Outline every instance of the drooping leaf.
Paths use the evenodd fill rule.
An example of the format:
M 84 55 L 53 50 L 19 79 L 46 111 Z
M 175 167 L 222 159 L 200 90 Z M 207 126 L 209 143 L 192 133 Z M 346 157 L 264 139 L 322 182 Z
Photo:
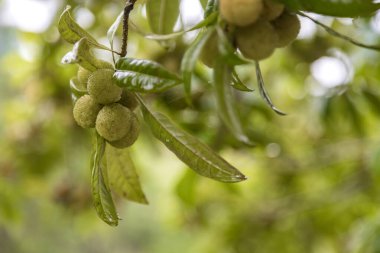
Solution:
M 109 29 L 107 33 L 107 38 L 110 43 L 111 50 L 113 51 L 114 49 L 114 38 L 116 33 L 118 29 L 118 28 L 123 20 L 124 15 L 124 11 L 122 11 L 116 19 Z M 114 52 L 113 54 L 112 52 L 113 60 L 115 62 Z
M 71 16 L 69 10 L 72 8 L 68 5 L 61 15 L 58 24 L 58 30 L 61 35 L 63 39 L 72 44 L 76 43 L 83 38 L 87 38 L 88 42 L 92 45 L 101 49 L 110 50 L 110 49 L 105 46 L 98 43 L 94 37 L 77 24 Z
M 179 15 L 179 8 L 180 0 L 147 0 L 146 7 L 147 13 L 147 17 L 151 28 L 154 33 L 159 34 L 167 34 L 172 33 L 177 20 Z
M 247 87 L 240 78 L 238 74 L 235 69 L 232 69 L 232 87 L 238 90 L 248 92 L 252 92 L 253 90 Z
M 380 4 L 375 1 L 371 0 L 277 0 L 283 3 L 289 8 L 295 11 L 305 11 L 312 12 L 324 15 L 340 17 L 349 17 L 368 16 L 372 14 L 380 8 Z
M 143 204 L 149 204 L 142 190 L 137 172 L 136 171 L 135 166 L 130 156 L 128 149 L 118 149 L 108 145 L 106 151 L 109 183 L 112 191 L 114 191 L 122 196 L 128 200 Z
M 236 102 L 233 97 L 230 85 L 232 81 L 232 72 L 229 66 L 220 60 L 216 60 L 214 66 L 213 78 L 214 82 L 216 99 L 218 108 L 218 112 L 223 121 L 233 135 L 238 140 L 249 145 L 253 145 L 249 139 L 244 132 L 236 107 Z
M 380 51 L 380 46 L 376 45 L 369 45 L 358 41 L 350 37 L 345 35 L 338 32 L 326 25 L 322 23 L 308 15 L 302 12 L 297 12 L 297 14 L 307 18 L 311 20 L 313 22 L 321 27 L 328 33 L 333 36 L 344 40 L 352 44 L 360 47 L 378 51 Z
M 261 71 L 260 66 L 258 62 L 255 62 L 256 68 L 256 73 L 259 90 L 260 94 L 265 101 L 270 107 L 272 110 L 278 114 L 283 116 L 287 114 L 283 112 L 275 107 L 268 93 L 265 88 L 264 82 Z
M 216 23 L 218 15 L 218 13 L 213 13 L 203 20 L 194 26 L 187 30 L 173 33 L 160 35 L 161 34 L 144 34 L 145 38 L 155 40 L 162 41 L 167 40 L 174 39 L 188 32 L 198 30 L 198 29 L 212 25 Z
M 96 211 L 98 215 L 103 221 L 112 226 L 118 226 L 118 216 L 116 212 L 115 206 L 109 188 L 107 178 L 107 165 L 104 159 L 106 144 L 105 140 L 96 133 L 96 148 L 93 156 L 92 165 L 91 187 L 94 205 Z
M 89 43 L 88 42 L 87 38 L 84 37 L 74 44 L 72 51 L 68 52 L 62 59 L 62 63 L 65 64 L 78 64 L 84 68 L 90 71 L 94 71 L 99 68 L 102 68 L 103 66 L 101 61 L 95 58 L 91 51 L 91 47 Z
M 190 98 L 192 73 L 195 67 L 197 61 L 201 53 L 203 48 L 207 41 L 212 35 L 215 29 L 214 27 L 209 27 L 206 29 L 201 30 L 194 42 L 191 44 L 185 53 L 182 59 L 181 66 L 181 70 L 183 74 L 183 78 L 185 93 L 188 101 Z
M 150 128 L 156 138 L 159 140 L 181 160 L 197 173 L 203 176 L 208 177 L 223 182 L 239 182 L 245 180 L 246 178 L 241 172 L 231 165 L 206 145 L 184 131 L 178 128 L 164 115 L 160 113 L 151 111 L 144 103 L 141 98 L 138 98 L 140 102 L 145 121 Z
M 129 90 L 136 92 L 150 93 L 161 92 L 173 87 L 174 86 L 182 83 L 182 79 L 175 74 L 169 71 L 161 65 L 153 61 L 130 58 L 125 57 L 119 59 L 116 64 L 116 71 L 114 75 L 114 78 L 119 86 L 127 88 Z

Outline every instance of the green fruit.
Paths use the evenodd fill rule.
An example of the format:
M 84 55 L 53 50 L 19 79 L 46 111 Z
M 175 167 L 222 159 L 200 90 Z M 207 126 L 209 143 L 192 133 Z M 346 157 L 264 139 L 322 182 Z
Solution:
M 119 101 L 121 97 L 122 92 L 122 88 L 119 87 L 114 83 L 113 78 L 114 71 L 109 69 L 100 69 L 96 71 L 89 77 L 87 89 L 88 89 L 88 93 L 92 96 L 95 101 L 101 104 L 108 104 Z
M 103 60 L 99 60 L 97 59 L 95 63 L 95 67 L 98 69 L 110 69 L 114 70 L 113 64 L 112 64 L 108 62 Z
M 131 120 L 133 116 L 133 112 L 127 108 L 117 103 L 114 104 L 106 105 L 100 111 L 96 119 L 96 129 L 98 133 L 108 141 L 112 142 L 113 141 L 119 140 L 125 136 L 128 132 L 131 126 Z
M 81 86 L 86 88 L 87 87 L 87 83 L 90 75 L 91 75 L 92 72 L 82 67 L 79 67 L 79 69 L 77 75 L 78 80 L 81 85 Z
M 128 108 L 133 111 L 135 109 L 136 109 L 139 104 L 133 92 L 131 92 L 125 89 L 124 88 L 121 95 L 121 99 L 117 102 L 120 104 Z
M 240 50 L 244 56 L 251 59 L 259 61 L 269 57 L 273 53 L 278 42 L 278 36 L 273 27 L 269 22 L 261 21 L 249 26 L 237 29 L 236 33 L 236 37 L 237 45 Z
M 277 43 L 277 47 L 284 47 L 296 39 L 301 27 L 300 21 L 297 15 L 291 14 L 287 12 L 284 12 L 281 16 L 272 22 L 273 25 L 277 34 L 278 34 L 279 39 Z
M 280 3 L 278 3 L 272 0 L 264 0 L 264 6 L 263 11 L 261 15 L 261 18 L 267 20 L 267 21 L 271 21 L 277 18 L 283 13 L 284 9 L 284 5 Z
M 130 146 L 134 144 L 137 139 L 139 135 L 140 129 L 140 124 L 136 115 L 134 114 L 133 114 L 131 119 L 131 123 L 130 128 L 125 136 L 119 140 L 111 142 L 109 142 L 111 145 L 117 148 L 125 148 Z
M 91 128 L 95 127 L 95 123 L 99 112 L 102 108 L 102 105 L 101 105 L 97 103 L 88 95 L 83 95 L 85 96 L 80 97 L 76 102 L 73 109 L 73 114 L 74 118 L 78 125 L 84 128 Z
M 214 32 L 207 41 L 204 46 L 201 53 L 200 58 L 203 63 L 207 66 L 211 68 L 213 67 L 215 59 L 217 58 L 219 53 L 218 48 L 218 36 L 216 32 Z
M 228 23 L 233 24 L 239 26 L 246 26 L 251 24 L 257 21 L 262 13 L 263 7 L 263 0 L 220 0 L 220 12 L 222 16 Z

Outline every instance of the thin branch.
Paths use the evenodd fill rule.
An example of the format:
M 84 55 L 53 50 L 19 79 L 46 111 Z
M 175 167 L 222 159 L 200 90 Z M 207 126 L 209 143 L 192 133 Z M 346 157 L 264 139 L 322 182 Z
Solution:
M 125 57 L 127 54 L 128 35 L 129 26 L 128 25 L 130 12 L 132 11 L 137 0 L 127 0 L 126 5 L 124 9 L 123 24 L 123 30 L 122 39 L 121 54 L 120 52 L 121 57 Z
M 313 18 L 302 12 L 298 11 L 297 14 L 301 16 L 305 17 L 309 19 L 316 24 L 322 27 L 325 31 L 331 35 L 347 41 L 354 45 L 372 50 L 380 51 L 380 46 L 374 45 L 370 45 L 359 42 L 345 35 L 338 32 L 326 25 Z

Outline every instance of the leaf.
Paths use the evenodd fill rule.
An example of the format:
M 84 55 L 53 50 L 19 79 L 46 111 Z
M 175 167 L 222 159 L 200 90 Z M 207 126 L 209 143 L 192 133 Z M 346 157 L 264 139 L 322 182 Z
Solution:
M 364 88 L 362 91 L 363 94 L 366 100 L 366 101 L 375 113 L 376 112 L 379 116 L 380 114 L 380 97 L 377 93 L 372 90 L 368 88 Z
M 232 69 L 232 87 L 238 90 L 248 92 L 252 92 L 253 90 L 247 87 L 241 80 L 238 75 L 238 74 L 235 69 Z
M 218 15 L 218 13 L 213 13 L 212 15 L 208 16 L 208 17 L 189 29 L 182 31 L 169 34 L 162 35 L 158 34 L 144 34 L 145 38 L 155 40 L 168 40 L 176 38 L 183 35 L 184 34 L 191 31 L 197 30 L 201 28 L 209 26 L 216 23 Z
M 182 59 L 181 66 L 181 71 L 183 75 L 183 79 L 186 98 L 190 103 L 191 84 L 192 74 L 194 70 L 197 61 L 201 53 L 203 48 L 207 41 L 212 35 L 214 31 L 214 27 L 210 27 L 202 30 L 194 41 L 189 47 L 185 53 Z
M 340 17 L 349 17 L 368 16 L 372 14 L 380 8 L 380 4 L 370 0 L 277 0 L 285 5 L 289 8 L 295 11 L 299 10 L 317 13 L 319 14 Z
M 161 92 L 169 89 L 183 82 L 178 75 L 172 73 L 165 68 L 161 65 L 153 61 L 130 58 L 125 57 L 119 59 L 116 64 L 116 68 L 117 70 L 114 75 L 117 85 L 127 88 L 129 90 L 136 92 L 150 93 Z
M 380 51 L 380 46 L 376 45 L 371 45 L 365 44 L 355 40 L 350 37 L 340 33 L 331 28 L 315 19 L 310 16 L 305 14 L 306 13 L 298 12 L 297 13 L 297 14 L 307 18 L 316 24 L 320 26 L 328 33 L 333 36 L 344 40 L 352 44 L 360 47 L 378 51 Z
M 132 201 L 143 204 L 149 204 L 142 190 L 137 172 L 136 171 L 134 164 L 130 156 L 128 149 L 118 149 L 108 145 L 106 151 L 109 182 L 112 190 L 129 200 Z
M 123 20 L 124 15 L 124 11 L 122 11 L 116 19 L 114 23 L 112 24 L 107 33 L 107 37 L 110 43 L 111 50 L 113 51 L 114 49 L 114 38 L 118 28 Z M 112 52 L 113 61 L 115 62 L 114 52 L 113 54 Z
M 87 90 L 81 85 L 76 77 L 70 79 L 70 89 L 73 94 L 75 94 L 75 96 L 79 98 L 80 97 L 87 94 Z
M 147 17 L 151 28 L 154 33 L 161 34 L 167 34 L 172 33 L 177 20 L 179 15 L 179 8 L 180 0 L 147 0 L 146 7 L 147 13 Z
M 115 206 L 109 188 L 107 180 L 107 170 L 106 163 L 104 163 L 104 156 L 105 152 L 106 144 L 105 140 L 96 133 L 96 149 L 93 156 L 92 169 L 91 184 L 93 200 L 95 209 L 98 215 L 103 221 L 112 226 L 118 226 L 118 216 L 116 212 Z
M 101 49 L 110 50 L 110 49 L 101 44 L 97 42 L 95 38 L 86 31 L 75 22 L 71 16 L 69 10 L 72 8 L 69 6 L 67 6 L 64 11 L 61 15 L 58 24 L 58 30 L 61 35 L 63 39 L 72 44 L 76 43 L 83 38 L 87 38 L 88 42 L 92 45 Z
M 286 115 L 286 114 L 275 107 L 270 97 L 265 88 L 264 81 L 261 72 L 260 66 L 258 62 L 257 61 L 255 62 L 256 68 L 256 72 L 257 80 L 259 88 L 260 94 L 265 101 L 270 107 L 272 110 L 278 114 L 283 116 Z
M 204 16 L 205 18 L 209 16 L 213 13 L 217 11 L 218 5 L 218 4 L 217 0 L 208 0 L 205 8 Z
M 95 57 L 90 50 L 91 48 L 88 42 L 87 38 L 83 38 L 76 42 L 73 47 L 72 51 L 68 52 L 62 59 L 62 63 L 65 64 L 78 64 L 84 68 L 90 71 L 94 71 L 99 68 L 103 68 L 101 62 L 97 59 Z
M 222 119 L 225 124 L 236 139 L 244 143 L 249 145 L 253 145 L 249 139 L 245 134 L 235 106 L 236 102 L 233 98 L 230 83 L 231 85 L 232 79 L 232 73 L 230 69 L 224 62 L 220 60 L 216 60 L 214 65 L 214 69 L 213 78 L 214 82 L 216 99 L 218 108 L 218 112 Z
M 145 104 L 140 97 L 138 97 L 145 120 L 156 138 L 159 140 L 181 160 L 197 173 L 203 176 L 208 177 L 223 182 L 239 182 L 245 180 L 246 178 L 241 172 L 231 165 L 206 145 L 202 143 L 194 137 L 173 125 L 173 123 L 164 115 L 160 113 L 151 111 Z

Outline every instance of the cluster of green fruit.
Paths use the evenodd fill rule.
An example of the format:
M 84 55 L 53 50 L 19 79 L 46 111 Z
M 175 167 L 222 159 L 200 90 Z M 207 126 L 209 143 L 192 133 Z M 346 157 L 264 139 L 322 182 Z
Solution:
M 291 13 L 285 9 L 284 5 L 273 0 L 220 0 L 220 12 L 223 19 L 231 26 L 236 27 L 233 36 L 234 43 L 245 57 L 258 61 L 268 58 L 274 52 L 276 48 L 285 47 L 296 38 L 300 30 L 300 22 L 297 15 Z M 211 37 L 206 48 L 210 49 L 217 48 L 217 40 Z M 212 62 L 212 57 L 202 57 L 209 58 L 204 60 L 205 64 L 210 66 Z M 206 54 L 212 54 L 212 51 Z
M 108 143 L 117 148 L 125 148 L 130 146 L 137 140 L 140 129 L 140 125 L 137 116 L 133 111 L 138 105 L 138 101 L 133 93 L 117 86 L 113 80 L 114 69 L 112 64 L 108 62 L 97 60 L 95 65 L 96 67 L 88 68 L 80 67 L 77 76 L 75 80 L 82 89 L 86 90 L 86 94 L 80 97 L 75 103 L 73 111 L 74 118 L 78 125 L 84 128 L 95 128 L 99 135 L 103 137 Z

